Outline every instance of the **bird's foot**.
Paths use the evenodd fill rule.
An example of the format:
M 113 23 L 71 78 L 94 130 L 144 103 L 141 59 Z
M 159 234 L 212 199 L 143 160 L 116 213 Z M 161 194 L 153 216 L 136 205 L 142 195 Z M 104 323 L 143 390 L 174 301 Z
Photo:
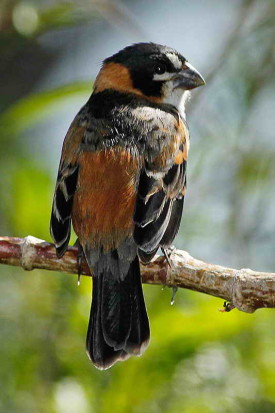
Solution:
M 172 295 L 170 303 L 172 305 L 174 304 L 176 295 L 178 288 L 177 286 L 169 286 L 169 288 L 172 288 Z M 167 285 L 163 285 L 162 288 L 162 292 L 167 286 Z
M 173 305 L 175 301 L 175 299 L 178 288 L 177 286 L 173 286 L 171 287 L 172 289 L 172 295 L 170 304 Z

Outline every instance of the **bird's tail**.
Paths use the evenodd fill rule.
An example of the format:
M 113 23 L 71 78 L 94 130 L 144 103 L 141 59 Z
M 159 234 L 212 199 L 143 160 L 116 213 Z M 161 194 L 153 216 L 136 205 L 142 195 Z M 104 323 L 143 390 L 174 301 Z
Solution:
M 88 355 L 96 367 L 100 369 L 106 369 L 110 367 L 119 360 L 124 360 L 133 355 L 137 356 L 142 354 L 146 348 L 149 342 L 150 334 L 149 324 L 142 289 L 139 262 L 137 255 L 132 262 L 124 261 L 119 258 L 118 252 L 115 250 L 100 256 L 93 269 L 94 273 L 93 280 L 93 294 L 92 303 L 88 328 L 86 345 Z

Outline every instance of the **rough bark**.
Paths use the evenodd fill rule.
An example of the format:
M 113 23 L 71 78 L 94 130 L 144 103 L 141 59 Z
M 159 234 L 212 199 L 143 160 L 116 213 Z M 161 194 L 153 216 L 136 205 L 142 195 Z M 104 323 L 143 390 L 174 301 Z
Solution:
M 194 258 L 184 251 L 175 250 L 170 257 L 172 266 L 168 265 L 165 257 L 158 257 L 148 265 L 141 265 L 142 281 L 148 284 L 156 284 L 190 289 L 224 299 L 230 303 L 225 308 L 226 312 L 235 307 L 242 311 L 251 313 L 260 308 L 275 308 L 275 273 L 256 272 L 249 269 L 242 269 L 238 270 L 204 262 Z M 31 270 L 36 268 L 78 274 L 77 257 L 77 247 L 70 247 L 61 260 L 56 257 L 54 245 L 28 235 L 26 238 L 0 237 L 0 263 L 15 266 L 20 266 L 26 270 Z M 91 275 L 86 263 L 84 262 L 81 269 L 83 275 Z

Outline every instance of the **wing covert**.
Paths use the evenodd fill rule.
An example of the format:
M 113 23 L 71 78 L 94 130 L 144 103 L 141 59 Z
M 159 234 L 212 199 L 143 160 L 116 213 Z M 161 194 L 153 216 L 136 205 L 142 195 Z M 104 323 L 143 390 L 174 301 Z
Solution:
M 58 176 L 53 202 L 50 225 L 50 231 L 55 244 L 58 257 L 61 257 L 65 252 L 69 242 L 71 230 L 71 214 L 73 202 L 73 197 L 77 186 L 78 170 L 78 165 L 67 165 L 64 169 L 61 164 Z
M 171 245 L 179 229 L 183 207 L 186 184 L 186 171 L 189 140 L 187 129 L 181 130 L 180 137 L 175 137 L 174 144 L 170 146 L 174 152 L 165 152 L 165 147 L 163 152 L 157 155 L 151 164 L 149 163 L 145 165 L 141 173 L 139 182 L 137 198 L 134 216 L 134 239 L 139 249 L 139 256 L 143 263 L 149 262 L 155 255 L 159 247 L 166 248 Z M 156 166 L 158 162 L 162 169 L 157 170 Z M 165 166 L 165 157 L 169 159 Z
M 64 141 L 62 151 L 53 201 L 50 224 L 50 232 L 56 247 L 56 253 L 58 257 L 62 257 L 67 248 L 70 239 L 71 229 L 71 216 L 73 204 L 73 200 L 77 185 L 79 170 L 78 157 L 87 126 L 87 122 L 85 120 L 86 110 L 84 105 L 71 124 Z

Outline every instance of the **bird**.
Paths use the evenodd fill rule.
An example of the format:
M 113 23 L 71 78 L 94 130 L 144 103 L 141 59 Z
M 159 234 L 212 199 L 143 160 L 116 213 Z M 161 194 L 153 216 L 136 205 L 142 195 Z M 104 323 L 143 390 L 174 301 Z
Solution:
M 50 230 L 56 249 L 57 256 L 62 258 L 68 247 L 72 225 L 77 237 L 80 257 L 85 257 L 93 278 L 92 301 L 86 341 L 87 354 L 94 365 L 101 370 L 108 369 L 118 361 L 126 360 L 131 356 L 140 356 L 148 346 L 150 338 L 150 328 L 141 284 L 140 263 L 147 264 L 152 260 L 160 248 L 167 254 L 179 229 L 186 189 L 186 170 L 189 145 L 189 133 L 186 121 L 185 106 L 191 90 L 205 84 L 203 77 L 182 55 L 173 48 L 153 43 L 145 42 L 130 45 L 105 59 L 95 80 L 91 96 L 72 121 L 64 140 L 53 201 L 50 226 Z

